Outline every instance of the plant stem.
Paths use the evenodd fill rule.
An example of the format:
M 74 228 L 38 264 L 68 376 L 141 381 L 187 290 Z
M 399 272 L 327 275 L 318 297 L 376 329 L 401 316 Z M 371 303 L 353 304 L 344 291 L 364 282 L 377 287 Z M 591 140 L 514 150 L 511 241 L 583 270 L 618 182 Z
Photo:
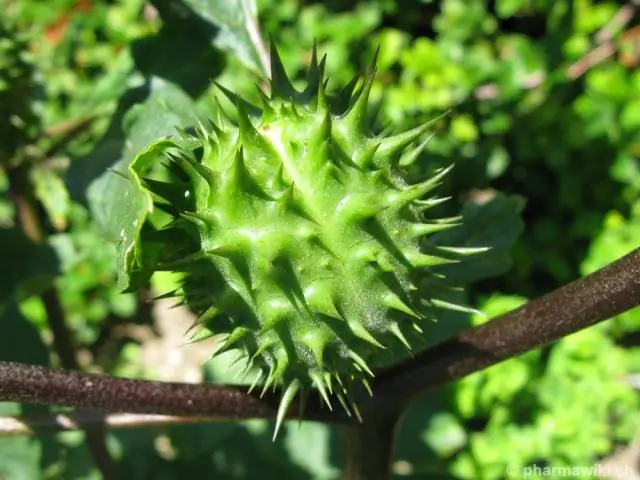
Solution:
M 7 170 L 7 176 L 9 183 L 9 197 L 14 207 L 19 225 L 26 236 L 35 243 L 42 243 L 44 240 L 44 235 L 40 220 L 38 215 L 37 202 L 33 193 L 29 179 L 29 166 L 24 163 L 16 167 Z
M 430 348 L 411 359 L 393 366 L 377 374 L 372 401 L 368 411 L 376 412 L 407 405 L 418 396 L 446 383 L 459 379 L 507 359 L 545 345 L 640 305 L 640 249 L 636 249 L 610 265 L 478 327 L 464 331 L 456 337 Z
M 169 415 L 202 416 L 229 419 L 275 418 L 280 398 L 278 394 L 268 393 L 261 399 L 259 393 L 247 394 L 247 386 L 226 386 L 210 384 L 194 384 L 122 379 L 107 375 L 69 371 L 58 371 L 42 367 L 9 362 L 0 362 L 0 401 L 17 401 L 37 404 L 58 405 L 105 410 L 115 412 L 148 413 Z M 336 423 L 348 423 L 348 416 L 322 409 L 320 399 L 312 394 L 305 409 L 304 419 Z M 292 406 L 291 413 L 298 410 Z M 291 418 L 298 418 L 293 413 Z
M 65 319 L 65 314 L 54 286 L 47 290 L 41 296 L 47 315 L 47 320 L 52 332 L 54 349 L 60 360 L 60 364 L 66 369 L 80 370 L 80 366 L 75 355 L 75 348 L 72 341 L 72 335 Z
M 360 425 L 343 427 L 343 449 L 344 455 L 343 480 L 385 480 L 389 478 L 397 423 L 400 414 L 394 412 L 385 412 Z

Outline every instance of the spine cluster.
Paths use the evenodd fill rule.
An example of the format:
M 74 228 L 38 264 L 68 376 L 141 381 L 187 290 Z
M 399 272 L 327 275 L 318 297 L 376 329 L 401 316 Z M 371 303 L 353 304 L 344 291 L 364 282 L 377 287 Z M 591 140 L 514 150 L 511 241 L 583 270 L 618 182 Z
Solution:
M 199 316 L 196 337 L 222 335 L 217 353 L 237 348 L 248 365 L 260 372 L 253 386 L 282 387 L 284 392 L 278 417 L 279 425 L 296 395 L 315 387 L 329 407 L 334 396 L 348 412 L 357 412 L 354 388 L 370 389 L 371 365 L 381 351 L 398 343 L 411 351 L 410 332 L 422 332 L 423 325 L 436 319 L 440 308 L 465 309 L 439 299 L 439 290 L 423 280 L 436 277 L 429 269 L 472 251 L 432 246 L 425 237 L 456 225 L 459 217 L 426 221 L 424 212 L 446 199 L 428 196 L 449 170 L 444 168 L 420 183 L 407 184 L 402 169 L 417 159 L 429 139 L 416 143 L 429 129 L 428 123 L 394 136 L 374 136 L 367 126 L 367 106 L 375 68 L 354 93 L 355 81 L 337 95 L 327 95 L 324 74 L 325 58 L 318 62 L 315 51 L 305 91 L 294 90 L 274 50 L 272 54 L 272 90 L 269 98 L 261 93 L 261 107 L 254 106 L 221 87 L 235 105 L 235 116 L 222 112 L 210 127 L 200 126 L 194 135 L 184 133 L 182 139 L 162 141 L 155 161 L 149 161 L 149 152 L 138 157 L 131 166 L 145 188 L 155 195 L 155 205 L 169 214 L 172 219 L 154 234 L 164 249 L 157 270 L 184 271 L 183 295 Z M 164 162 L 170 179 L 155 179 L 149 165 Z

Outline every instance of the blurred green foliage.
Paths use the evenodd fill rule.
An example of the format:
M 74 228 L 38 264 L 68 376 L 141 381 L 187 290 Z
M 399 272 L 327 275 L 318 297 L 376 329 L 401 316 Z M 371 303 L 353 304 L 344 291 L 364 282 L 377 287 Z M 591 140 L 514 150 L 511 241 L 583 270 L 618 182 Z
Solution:
M 365 1 L 257 0 L 257 12 L 263 33 L 274 37 L 288 69 L 302 79 L 314 41 L 327 56 L 332 85 L 343 84 L 366 69 L 379 46 L 378 75 L 371 95 L 380 103 L 377 126 L 404 129 L 448 111 L 423 158 L 414 167 L 416 175 L 454 161 L 457 166 L 442 188 L 471 214 L 483 205 L 489 227 L 491 204 L 523 211 L 525 229 L 515 246 L 508 248 L 521 230 L 514 223 L 497 233 L 477 222 L 478 235 L 504 235 L 505 244 L 488 267 L 505 274 L 470 285 L 469 299 L 490 318 L 601 267 L 640 246 L 640 50 L 637 26 L 640 14 L 628 3 L 605 0 L 479 0 Z M 34 164 L 28 177 L 50 233 L 46 245 L 31 245 L 18 230 L 5 173 L 0 172 L 0 244 L 3 250 L 0 314 L 6 333 L 0 340 L 0 359 L 45 364 L 57 362 L 46 344 L 50 335 L 43 306 L 35 296 L 53 277 L 80 349 L 94 359 L 90 368 L 123 375 L 141 372 L 131 366 L 139 356 L 140 342 L 130 339 L 107 348 L 111 326 L 154 322 L 135 294 L 119 294 L 114 244 L 104 242 L 99 232 L 101 213 L 120 214 L 114 201 L 121 193 L 117 175 L 104 175 L 106 167 L 125 167 L 134 152 L 175 127 L 212 112 L 213 80 L 251 97 L 261 66 L 246 26 L 252 12 L 238 7 L 243 2 L 145 0 L 0 0 L 3 18 L 13 34 L 0 34 L 0 113 L 0 128 L 13 133 L 0 136 L 0 153 Z M 445 387 L 418 402 L 407 412 L 400 429 L 394 471 L 398 478 L 506 479 L 506 465 L 590 466 L 637 436 L 638 398 L 626 377 L 640 369 L 638 342 L 640 311 L 636 309 L 610 321 Z M 270 443 L 271 424 L 256 422 L 129 430 L 109 434 L 109 446 L 132 478 L 171 478 L 189 477 L 330 479 L 339 477 L 338 439 L 335 430 L 321 424 L 289 425 L 276 444 Z M 78 433 L 47 438 L 0 439 L 0 477 L 13 479 L 100 478 Z M 432 337 L 443 338 L 487 318 L 441 318 Z M 224 361 L 205 366 L 206 380 L 229 380 Z M 29 407 L 0 403 L 3 415 L 29 411 Z M 605 44 L 613 46 L 610 55 L 593 57 Z M 1 100 L 8 90 L 12 101 Z

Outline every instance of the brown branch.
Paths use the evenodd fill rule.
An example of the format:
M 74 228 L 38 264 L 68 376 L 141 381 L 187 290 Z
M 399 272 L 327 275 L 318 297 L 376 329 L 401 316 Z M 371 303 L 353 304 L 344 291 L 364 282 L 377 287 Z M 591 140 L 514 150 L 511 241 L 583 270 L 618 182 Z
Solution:
M 118 378 L 107 375 L 69 371 L 58 371 L 42 367 L 0 361 L 0 401 L 12 401 L 36 404 L 58 405 L 105 410 L 113 412 L 147 413 L 167 415 L 200 416 L 223 419 L 275 418 L 279 402 L 279 396 L 269 391 L 262 399 L 257 392 L 247 394 L 247 386 L 228 386 L 209 384 L 194 384 L 137 380 Z M 319 398 L 312 396 L 305 409 L 304 419 L 336 423 L 350 422 L 347 416 L 321 408 Z M 291 412 L 298 410 L 292 406 Z M 298 418 L 292 414 L 290 418 Z
M 465 331 L 453 338 L 423 352 L 378 374 L 374 387 L 375 394 L 367 410 L 372 414 L 390 409 L 402 408 L 418 396 L 446 383 L 454 381 L 507 359 L 545 345 L 640 305 L 640 249 L 639 248 L 606 267 L 480 326 Z

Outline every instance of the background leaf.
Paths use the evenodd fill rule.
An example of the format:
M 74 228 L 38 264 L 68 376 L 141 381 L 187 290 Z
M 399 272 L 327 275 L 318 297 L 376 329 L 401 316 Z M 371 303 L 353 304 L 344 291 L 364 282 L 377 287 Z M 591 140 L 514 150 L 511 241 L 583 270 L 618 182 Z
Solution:
M 30 241 L 22 231 L 16 228 L 10 229 L 0 228 L 0 244 L 2 248 L 2 273 L 0 277 L 0 309 L 3 302 L 10 300 L 12 296 L 18 293 L 22 296 L 28 296 L 41 292 L 50 286 L 54 277 L 58 272 L 57 258 L 54 250 L 47 245 L 38 245 Z
M 496 276 L 508 271 L 512 264 L 509 250 L 511 246 L 523 231 L 524 225 L 521 219 L 521 213 L 524 206 L 524 201 L 521 197 L 498 194 L 484 203 L 466 202 L 463 207 L 461 214 L 463 218 L 460 226 L 433 236 L 434 242 L 441 245 L 447 245 L 459 247 L 491 247 L 490 251 L 463 258 L 462 263 L 443 266 L 437 268 L 453 282 L 460 284 L 469 284 L 485 278 Z
M 194 34 L 202 37 L 199 43 L 208 41 L 225 52 L 233 55 L 251 69 L 264 74 L 255 45 L 252 41 L 248 28 L 249 23 L 253 23 L 257 28 L 257 11 L 255 0 L 186 0 L 179 2 L 172 0 L 153 0 L 153 3 L 167 22 L 175 21 L 176 18 L 190 26 Z
M 90 185 L 87 194 L 93 216 L 106 237 L 117 244 L 119 261 L 118 274 L 118 286 L 122 289 L 129 288 L 129 266 L 133 253 L 133 248 L 151 205 L 149 197 L 128 180 L 112 172 L 106 172 Z M 158 78 L 153 78 L 149 87 L 149 96 L 146 101 L 130 110 L 124 121 L 127 135 L 127 143 L 121 159 L 116 162 L 113 169 L 128 177 L 128 166 L 135 154 L 157 139 L 175 134 L 177 127 L 191 126 L 197 122 L 197 113 L 191 99 L 174 85 Z

